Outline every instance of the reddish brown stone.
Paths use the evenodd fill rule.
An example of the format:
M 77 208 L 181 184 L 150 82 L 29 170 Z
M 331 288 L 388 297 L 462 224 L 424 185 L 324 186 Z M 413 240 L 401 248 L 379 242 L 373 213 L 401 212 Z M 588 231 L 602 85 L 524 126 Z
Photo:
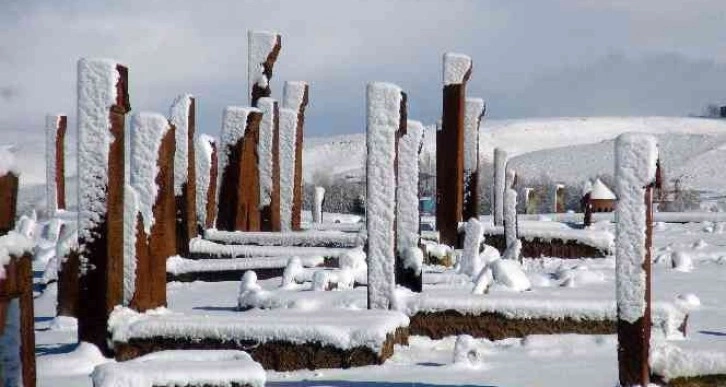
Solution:
M 477 168 L 473 171 L 465 171 L 463 179 L 463 187 L 464 191 L 463 198 L 463 206 L 462 213 L 463 221 L 467 221 L 472 218 L 478 218 L 479 214 L 479 152 L 477 148 Z M 481 115 L 477 119 L 476 127 L 479 128 L 483 116 L 485 115 L 486 107 L 483 108 Z M 477 147 L 479 142 L 479 132 L 477 129 Z
M 61 210 L 66 209 L 65 180 L 64 144 L 65 140 L 65 136 L 67 129 L 67 116 L 60 116 L 59 118 L 56 138 L 55 151 L 55 163 L 56 169 L 55 178 L 57 201 L 57 209 Z
M 3 203 L 0 206 L 0 235 L 4 235 L 15 228 L 15 221 L 18 190 L 18 176 L 11 172 L 3 176 L 0 176 L 0 203 Z
M 79 255 L 77 251 L 71 250 L 67 257 L 57 257 L 61 260 L 58 275 L 58 285 L 57 306 L 56 310 L 58 316 L 78 317 L 79 281 Z
M 305 112 L 308 102 L 308 96 L 309 86 L 305 85 L 302 102 L 298 109 L 296 137 L 295 151 L 294 184 L 293 190 L 292 217 L 292 231 L 301 231 L 301 219 L 303 196 L 302 172 L 303 160 L 303 146 L 304 124 Z
M 195 125 L 196 121 L 195 106 L 195 98 L 190 98 L 191 101 L 189 109 L 188 121 L 187 144 L 188 159 L 187 170 L 187 181 L 181 185 L 182 194 L 175 197 L 176 205 L 176 253 L 182 256 L 186 256 L 189 251 L 189 241 L 197 235 L 196 204 L 196 161 L 194 141 Z
M 210 170 L 209 173 L 209 185 L 207 190 L 206 213 L 204 221 L 204 228 L 210 228 L 214 227 L 215 217 L 216 212 L 215 211 L 217 207 L 216 201 L 218 173 L 218 152 L 216 143 L 210 143 L 212 149 Z
M 278 102 L 274 102 L 273 106 L 273 133 L 272 156 L 272 188 L 270 202 L 268 206 L 261 207 L 261 231 L 268 231 L 277 232 L 281 231 L 281 212 L 280 176 L 280 159 L 279 112 Z
M 80 296 L 84 301 L 84 307 L 78 309 L 78 325 L 79 339 L 94 344 L 106 354 L 111 354 L 106 338 L 108 316 L 115 306 L 121 304 L 123 297 L 123 262 L 124 176 L 125 155 L 124 151 L 125 133 L 125 115 L 130 109 L 128 93 L 128 69 L 118 64 L 117 71 L 119 76 L 117 84 L 117 103 L 110 108 L 109 117 L 111 134 L 115 140 L 110 144 L 108 155 L 108 175 L 106 203 L 107 212 L 91 232 L 96 238 L 92 241 L 78 239 L 91 268 L 79 278 Z
M 263 65 L 263 72 L 269 81 L 272 78 L 274 65 L 281 49 L 281 36 L 277 34 L 276 43 Z M 257 106 L 257 101 L 263 97 L 269 97 L 271 94 L 271 90 L 268 82 L 265 88 L 261 87 L 256 83 L 253 83 L 251 93 L 251 105 L 255 107 Z

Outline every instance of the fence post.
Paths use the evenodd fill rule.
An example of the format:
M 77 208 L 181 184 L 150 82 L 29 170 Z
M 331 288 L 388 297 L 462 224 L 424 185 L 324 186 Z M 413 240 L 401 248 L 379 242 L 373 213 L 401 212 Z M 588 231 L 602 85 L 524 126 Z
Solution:
M 464 173 L 463 182 L 464 186 L 463 203 L 463 220 L 466 221 L 473 217 L 478 218 L 479 212 L 479 156 L 479 136 L 481 120 L 485 113 L 485 104 L 483 100 L 478 98 L 466 98 L 465 111 L 464 128 L 465 132 L 464 149 Z
M 616 285 L 619 381 L 621 386 L 648 385 L 650 376 L 649 356 L 651 329 L 651 263 L 653 208 L 653 187 L 655 183 L 657 153 L 657 145 L 654 137 L 642 134 L 626 133 L 616 138 L 615 151 L 615 177 L 618 202 L 616 210 L 618 222 L 616 228 Z
M 66 209 L 65 190 L 65 177 L 64 148 L 65 136 L 67 128 L 67 117 L 64 115 L 46 115 L 46 180 L 47 206 L 48 216 L 52 217 L 58 209 Z
M 115 306 L 121 304 L 123 297 L 123 267 L 124 169 L 124 137 L 125 115 L 130 109 L 128 94 L 128 69 L 109 60 L 95 60 L 81 59 L 78 63 L 78 109 L 79 243 L 80 299 L 84 299 L 84 307 L 78 310 L 78 325 L 79 339 L 94 344 L 105 354 L 110 354 L 107 339 L 107 317 Z
M 298 81 L 294 82 L 289 81 L 284 84 L 283 99 L 283 108 L 292 109 L 297 112 L 297 123 L 295 135 L 294 154 L 294 170 L 293 193 L 291 213 L 291 226 L 292 230 L 297 231 L 301 230 L 301 217 L 303 197 L 303 186 L 302 182 L 304 118 L 309 96 L 309 87 L 307 83 Z
M 257 153 L 258 159 L 260 194 L 261 231 L 280 231 L 280 193 L 279 134 L 279 110 L 277 101 L 271 98 L 263 97 L 256 102 L 262 113 L 262 119 L 259 126 L 259 139 Z
M 175 129 L 176 145 L 174 156 L 174 191 L 176 206 L 176 253 L 182 256 L 187 256 L 189 252 L 189 241 L 197 235 L 196 216 L 196 196 L 197 192 L 196 181 L 196 159 L 194 139 L 196 118 L 196 102 L 193 96 L 186 94 L 177 97 L 170 109 L 170 120 Z
M 131 219 L 136 219 L 135 246 L 135 284 L 133 296 L 130 301 L 130 305 L 137 310 L 142 311 L 166 305 L 166 259 L 174 254 L 176 245 L 176 211 L 174 166 L 175 162 L 175 129 L 163 115 L 152 113 L 141 113 L 133 116 L 132 121 L 130 156 L 130 183 L 137 195 L 138 211 Z
M 458 224 L 462 219 L 463 195 L 464 157 L 464 127 L 466 84 L 471 74 L 472 66 L 471 58 L 462 54 L 446 53 L 443 58 L 443 106 L 442 129 L 437 135 L 437 227 L 439 231 L 441 243 L 449 245 L 458 245 Z
M 366 219 L 368 234 L 367 254 L 368 268 L 367 304 L 369 309 L 389 309 L 393 307 L 395 286 L 396 236 L 396 145 L 401 127 L 405 125 L 405 95 L 398 86 L 386 83 L 370 83 L 367 87 L 367 134 L 366 138 L 367 156 L 366 172 L 367 176 Z
M 221 230 L 260 231 L 260 213 L 259 209 L 260 197 L 258 158 L 257 152 L 258 148 L 260 123 L 262 119 L 262 112 L 256 108 L 230 106 L 225 109 L 222 130 L 219 158 L 219 168 L 221 175 L 217 205 L 217 228 Z
M 216 212 L 216 201 L 218 170 L 218 159 L 217 146 L 214 138 L 205 134 L 201 134 L 197 139 L 196 146 L 196 155 L 197 159 L 196 168 L 197 189 L 196 202 L 196 206 L 198 228 L 201 234 L 205 228 L 206 229 L 214 227 Z
M 268 97 L 272 94 L 269 83 L 272 76 L 273 68 L 279 54 L 281 47 L 281 37 L 278 33 L 263 31 L 248 31 L 248 80 L 250 96 L 250 105 L 256 108 L 259 98 Z

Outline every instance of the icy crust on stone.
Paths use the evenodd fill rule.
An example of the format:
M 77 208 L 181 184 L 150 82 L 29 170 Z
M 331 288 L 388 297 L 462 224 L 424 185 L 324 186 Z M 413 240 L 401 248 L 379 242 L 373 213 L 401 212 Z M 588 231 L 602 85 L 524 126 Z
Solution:
M 367 347 L 379 354 L 388 334 L 393 334 L 396 329 L 408 327 L 409 318 L 400 312 L 384 310 L 336 310 L 334 314 L 293 310 L 253 311 L 228 315 L 188 315 L 177 313 L 161 308 L 141 314 L 125 307 L 116 307 L 109 317 L 108 327 L 114 342 L 127 342 L 132 339 L 149 339 L 158 337 L 189 340 L 200 339 L 208 339 L 228 341 L 238 341 L 251 340 L 262 343 L 273 341 L 281 341 L 297 344 L 318 343 L 346 350 L 361 347 Z
M 176 196 L 182 196 L 182 185 L 188 182 L 188 143 L 189 121 L 189 115 L 193 96 L 190 94 L 184 94 L 178 96 L 171 105 L 170 110 L 170 122 L 175 128 L 175 139 L 176 147 L 174 161 L 174 192 Z
M 279 153 L 280 175 L 280 209 L 281 227 L 282 231 L 290 231 L 292 224 L 292 215 L 293 195 L 295 172 L 295 166 L 296 140 L 298 117 L 296 110 L 283 108 L 279 110 Z
M 205 385 L 226 386 L 237 385 L 241 386 L 264 387 L 267 375 L 261 365 L 253 360 L 246 352 L 230 350 L 168 350 L 153 353 L 124 362 L 110 362 L 96 366 L 91 376 L 95 387 L 136 387 Z
M 203 259 L 199 260 L 183 258 L 179 256 L 174 256 L 167 259 L 166 264 L 166 272 L 175 275 L 190 273 L 249 270 L 286 268 L 290 258 L 286 256 L 268 257 L 254 257 L 223 259 Z M 323 265 L 325 260 L 322 256 L 304 256 L 298 257 L 303 267 L 315 267 Z
M 683 377 L 693 377 L 709 375 L 722 375 L 726 374 L 726 353 L 706 350 L 686 349 L 679 348 L 677 343 L 671 343 L 661 340 L 654 340 L 650 353 L 650 363 L 652 372 L 660 376 L 664 377 L 666 381 L 674 378 Z
M 546 241 L 557 239 L 564 241 L 576 241 L 591 246 L 595 247 L 605 252 L 611 252 L 614 248 L 615 235 L 605 230 L 591 229 L 574 229 L 565 227 L 556 229 L 539 227 L 530 223 L 518 224 L 517 231 L 519 239 L 531 241 L 535 238 Z M 485 234 L 503 235 L 505 229 L 501 226 L 493 226 L 488 224 L 484 224 Z
M 6 145 L 4 146 L 0 146 L 0 176 L 3 176 L 9 173 L 12 173 L 19 176 L 19 170 L 16 163 L 15 156 L 13 151 L 14 147 Z
M 276 232 L 252 232 L 230 231 L 223 231 L 215 229 L 207 229 L 204 233 L 204 238 L 209 241 L 227 244 L 269 246 L 318 246 L 323 245 L 349 247 L 356 246 L 362 246 L 365 241 L 365 235 L 361 233 L 356 234 L 343 232 L 329 231 Z
M 617 199 L 614 193 L 598 178 L 595 181 L 588 192 L 591 194 L 590 199 L 600 199 L 613 200 Z
M 58 210 L 58 196 L 56 180 L 57 180 L 56 161 L 56 146 L 58 130 L 58 126 L 60 122 L 61 115 L 49 115 L 46 115 L 46 122 L 45 126 L 46 130 L 46 180 L 47 208 L 50 216 Z M 0 156 L 0 176 L 5 174 L 3 164 L 1 160 L 3 156 Z
M 263 64 L 266 62 L 269 55 L 273 50 L 277 42 L 278 36 L 277 32 L 261 31 L 248 31 L 248 82 L 250 93 L 254 84 L 260 87 L 264 88 L 268 86 L 269 80 L 263 72 L 264 69 Z
M 464 83 L 466 75 L 470 70 L 472 66 L 472 61 L 470 57 L 464 54 L 452 53 L 445 53 L 443 59 L 443 81 L 445 86 Z
M 483 240 L 483 228 L 481 223 L 475 217 L 468 220 L 465 226 L 465 231 L 464 248 L 460 259 L 459 268 L 459 272 L 471 277 L 476 277 L 480 272 L 483 267 L 483 263 L 479 257 L 481 244 Z
M 505 187 L 507 154 L 502 148 L 495 148 L 494 153 L 494 171 L 493 202 L 494 208 L 492 212 L 495 225 L 503 225 L 504 207 L 503 198 Z
M 352 250 L 348 248 L 305 247 L 275 246 L 234 245 L 225 245 L 212 242 L 199 238 L 195 238 L 190 241 L 190 253 L 205 254 L 218 257 L 261 257 L 265 256 L 269 257 L 282 256 L 309 256 L 338 257 Z
M 138 204 L 138 209 L 142 216 L 144 231 L 148 237 L 151 233 L 151 228 L 155 222 L 153 211 L 159 189 L 156 183 L 156 178 L 159 173 L 158 158 L 162 141 L 164 137 L 171 128 L 166 117 L 158 113 L 142 112 L 133 115 L 131 121 L 130 152 L 130 182 L 137 194 Z
M 212 137 L 206 134 L 202 134 L 196 138 L 195 146 L 196 176 L 197 180 L 196 189 L 196 210 L 198 223 L 204 225 L 207 217 L 207 199 L 211 175 L 213 146 L 216 140 Z
M 20 258 L 26 254 L 32 254 L 34 247 L 33 241 L 29 238 L 15 231 L 10 231 L 7 235 L 0 236 L 0 281 L 6 278 L 5 266 L 9 264 L 12 257 Z
M 419 156 L 423 140 L 423 126 L 419 121 L 408 120 L 406 134 L 399 139 L 398 146 L 398 173 L 397 186 L 396 228 L 398 253 L 403 254 L 407 249 L 418 246 L 419 240 L 419 198 L 418 194 L 419 178 Z
M 275 115 L 275 107 L 276 101 L 271 98 L 263 97 L 258 100 L 257 106 L 263 113 L 259 129 L 259 139 L 257 147 L 260 197 L 260 207 L 268 206 L 271 202 L 273 187 L 273 143 Z
M 505 242 L 508 247 L 517 241 L 517 215 L 516 211 L 517 203 L 517 191 L 511 188 L 506 188 L 504 194 L 504 226 L 505 230 L 504 234 L 506 238 Z
M 399 129 L 402 91 L 398 86 L 386 83 L 372 83 L 367 86 L 367 161 L 366 218 L 368 234 L 368 267 L 369 279 L 368 290 L 370 307 L 374 309 L 388 309 L 394 299 L 395 279 L 394 262 L 395 264 L 394 238 L 396 210 L 396 181 L 395 170 L 396 136 Z
M 126 184 L 124 188 L 124 256 L 123 260 L 124 268 L 123 286 L 124 292 L 123 297 L 124 305 L 128 305 L 131 301 L 135 292 L 136 268 L 137 268 L 136 261 L 137 216 L 139 212 L 139 201 L 138 194 L 131 185 Z
M 222 129 L 220 139 L 220 144 L 218 149 L 219 171 L 221 176 L 228 163 L 230 147 L 234 147 L 240 139 L 244 137 L 247 126 L 247 119 L 249 114 L 255 112 L 260 112 L 258 108 L 246 107 L 229 106 L 225 108 L 223 115 Z
M 323 217 L 323 202 L 325 198 L 325 191 L 326 191 L 324 187 L 316 186 L 314 189 L 313 209 L 312 214 L 312 219 L 314 223 L 322 223 Z
M 479 98 L 466 98 L 464 122 L 464 170 L 468 173 L 472 173 L 478 169 L 479 157 L 479 130 L 480 120 L 484 110 L 484 100 Z
M 283 94 L 283 108 L 295 110 L 297 112 L 300 108 L 304 100 L 305 90 L 307 86 L 307 83 L 303 81 L 286 81 L 284 85 Z
M 657 145 L 654 137 L 642 134 L 626 133 L 617 138 L 615 144 L 615 170 L 616 194 L 619 199 L 616 209 L 616 295 L 618 302 L 620 319 L 633 324 L 644 315 L 645 309 L 646 274 L 643 265 L 646 254 L 645 246 L 646 230 L 646 206 L 644 202 L 645 187 L 654 182 L 656 169 L 657 153 Z
M 77 96 L 77 120 L 78 130 L 77 138 L 78 160 L 78 211 L 79 237 L 81 241 L 92 242 L 97 235 L 91 232 L 102 220 L 107 211 L 106 191 L 108 182 L 108 154 L 111 143 L 115 140 L 110 132 L 109 109 L 116 103 L 117 95 L 116 85 L 119 78 L 116 61 L 103 59 L 80 59 L 77 68 L 78 83 Z M 86 259 L 81 251 L 81 268 L 85 271 Z

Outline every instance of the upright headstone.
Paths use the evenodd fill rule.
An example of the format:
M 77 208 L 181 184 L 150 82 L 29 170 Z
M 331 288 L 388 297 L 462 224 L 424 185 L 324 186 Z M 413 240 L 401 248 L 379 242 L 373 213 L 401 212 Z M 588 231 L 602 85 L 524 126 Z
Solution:
M 194 142 L 196 121 L 196 101 L 194 97 L 188 94 L 177 96 L 170 109 L 170 121 L 175 129 L 176 144 L 174 158 L 174 190 L 176 213 L 176 253 L 182 256 L 187 256 L 189 252 L 189 241 L 197 235 L 196 212 L 196 155 Z
M 285 83 L 283 94 L 283 107 L 287 109 L 292 109 L 297 112 L 297 116 L 294 147 L 294 166 L 293 195 L 291 213 L 291 229 L 297 231 L 301 230 L 301 219 L 303 196 L 302 170 L 303 160 L 303 141 L 305 112 L 308 102 L 309 87 L 307 83 L 299 81 L 291 82 L 289 81 Z
M 77 139 L 79 180 L 78 199 L 79 267 L 79 297 L 81 304 L 78 311 L 78 327 L 79 339 L 94 344 L 106 354 L 110 353 L 107 338 L 107 324 L 108 316 L 115 306 L 121 304 L 123 297 L 124 156 L 125 116 L 130 109 L 128 94 L 128 70 L 114 61 L 101 59 L 81 59 L 78 63 L 78 134 Z
M 259 126 L 259 139 L 257 147 L 259 177 L 261 222 L 260 227 L 262 231 L 280 231 L 280 175 L 279 152 L 279 110 L 277 101 L 268 97 L 262 97 L 256 103 L 262 114 L 262 119 Z
M 616 194 L 618 198 L 616 213 L 616 281 L 619 381 L 621 386 L 649 386 L 650 369 L 649 358 L 651 327 L 651 266 L 653 209 L 652 204 L 656 173 L 657 145 L 655 138 L 646 134 L 627 133 L 617 137 L 615 145 L 615 168 Z
M 441 242 L 448 245 L 456 245 L 458 241 L 458 224 L 462 221 L 464 161 L 464 128 L 466 83 L 470 76 L 472 68 L 472 62 L 470 57 L 464 55 L 452 53 L 446 53 L 443 58 L 443 105 L 442 128 L 437 134 L 437 209 L 436 220 Z
M 481 120 L 485 112 L 485 105 L 483 100 L 479 98 L 466 98 L 464 126 L 465 128 L 464 153 L 464 173 L 463 182 L 464 186 L 463 207 L 463 220 L 466 221 L 473 217 L 478 217 L 479 213 L 479 194 L 478 190 L 479 182 L 479 136 Z
M 494 225 L 499 226 L 503 226 L 504 208 L 504 202 L 503 198 L 506 185 L 505 183 L 506 175 L 507 153 L 501 148 L 494 148 L 494 165 L 492 201 L 492 207 L 493 205 L 492 213 Z
M 196 206 L 198 229 L 202 230 L 214 227 L 216 215 L 216 197 L 217 191 L 218 163 L 217 148 L 215 138 L 202 133 L 197 139 L 196 144 L 196 175 L 197 181 Z
M 250 106 L 256 106 L 260 98 L 271 96 L 271 91 L 269 83 L 273 72 L 273 67 L 279 54 L 281 47 L 281 36 L 275 32 L 261 31 L 248 31 L 248 80 L 250 100 Z
M 67 117 L 64 115 L 46 115 L 46 181 L 47 205 L 48 217 L 53 216 L 57 210 L 63 210 L 66 208 L 65 187 L 65 170 L 64 153 L 65 136 L 67 128 Z
M 368 264 L 368 309 L 388 309 L 393 307 L 395 286 L 396 200 L 396 145 L 401 127 L 405 127 L 405 95 L 398 86 L 386 83 L 372 83 L 367 85 L 367 131 L 366 138 L 367 158 L 366 169 L 367 173 L 366 222 L 368 234 L 367 254 Z

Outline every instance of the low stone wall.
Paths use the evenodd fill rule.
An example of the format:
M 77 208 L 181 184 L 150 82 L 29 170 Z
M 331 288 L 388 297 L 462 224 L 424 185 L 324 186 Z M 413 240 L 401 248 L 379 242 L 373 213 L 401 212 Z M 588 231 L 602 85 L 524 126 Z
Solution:
M 572 240 L 553 239 L 549 240 L 545 240 L 536 237 L 534 238 L 520 238 L 522 244 L 521 257 L 529 258 L 550 257 L 567 258 L 599 258 L 608 256 L 608 252 L 596 247 Z M 485 235 L 485 243 L 498 249 L 502 254 L 505 249 L 505 241 L 503 235 Z

